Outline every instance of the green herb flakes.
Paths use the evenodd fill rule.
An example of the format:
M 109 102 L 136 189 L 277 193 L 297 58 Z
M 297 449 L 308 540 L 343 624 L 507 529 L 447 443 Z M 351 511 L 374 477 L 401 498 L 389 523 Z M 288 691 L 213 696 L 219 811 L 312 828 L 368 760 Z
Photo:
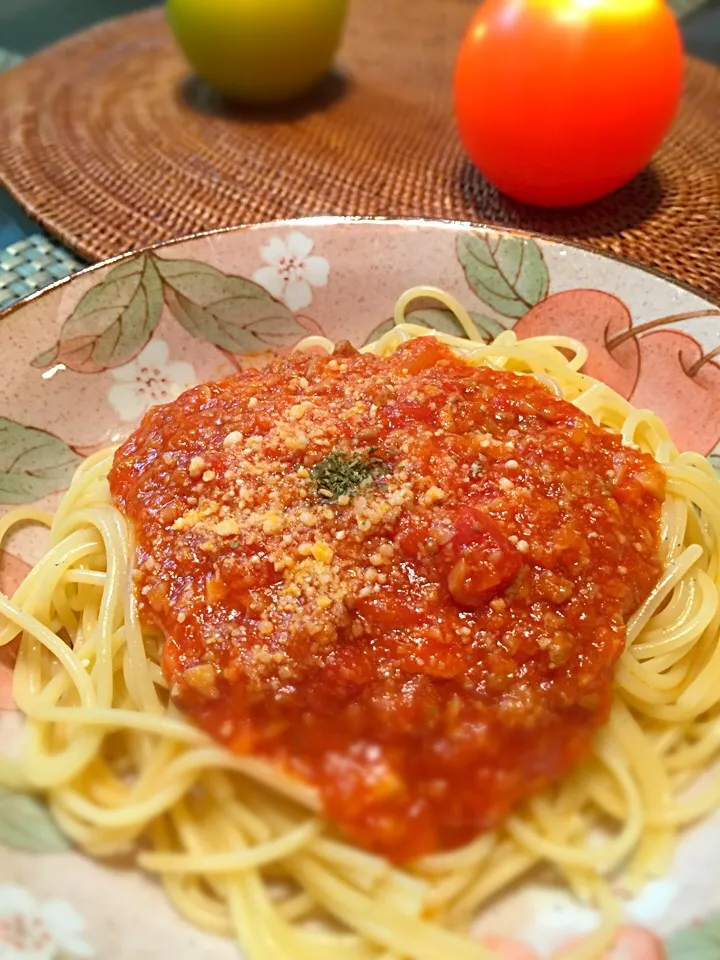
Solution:
M 354 497 L 364 487 L 368 486 L 387 469 L 386 464 L 374 455 L 375 450 L 371 449 L 363 453 L 348 453 L 334 451 L 316 464 L 310 471 L 311 478 L 320 496 L 331 501 L 336 501 L 342 497 Z

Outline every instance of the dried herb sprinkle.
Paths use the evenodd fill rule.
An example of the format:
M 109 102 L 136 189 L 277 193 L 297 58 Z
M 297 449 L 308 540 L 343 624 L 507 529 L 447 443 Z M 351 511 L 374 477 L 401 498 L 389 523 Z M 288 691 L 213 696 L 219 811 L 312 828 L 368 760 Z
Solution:
M 320 496 L 331 501 L 336 501 L 342 497 L 355 497 L 361 488 L 369 485 L 386 470 L 386 464 L 376 456 L 374 448 L 362 453 L 347 453 L 336 450 L 317 463 L 310 471 L 311 478 Z

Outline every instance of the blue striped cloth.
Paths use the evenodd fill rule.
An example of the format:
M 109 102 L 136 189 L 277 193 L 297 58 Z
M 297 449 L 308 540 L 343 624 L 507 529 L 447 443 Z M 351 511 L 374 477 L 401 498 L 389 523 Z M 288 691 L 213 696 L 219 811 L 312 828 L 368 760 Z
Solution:
M 42 234 L 34 234 L 10 244 L 0 252 L 0 310 L 37 291 L 80 270 L 85 264 L 60 244 Z M 12 232 L 12 224 L 3 228 L 0 237 L 4 234 L 10 236 Z

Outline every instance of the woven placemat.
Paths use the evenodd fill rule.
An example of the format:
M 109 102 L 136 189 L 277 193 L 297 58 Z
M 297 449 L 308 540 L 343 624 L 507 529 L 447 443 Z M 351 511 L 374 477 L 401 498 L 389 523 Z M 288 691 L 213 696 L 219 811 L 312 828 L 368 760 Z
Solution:
M 83 268 L 85 264 L 57 242 L 48 237 L 38 233 L 22 237 L 22 231 L 17 223 L 0 212 L 0 312 L 18 300 L 28 296 L 57 281 Z M 0 73 L 18 64 L 23 58 L 11 51 L 0 49 Z M 11 236 L 18 238 L 8 245 L 6 238 Z
M 457 140 L 450 105 L 450 83 L 457 45 L 476 3 L 469 0 L 364 0 L 354 5 L 340 61 L 342 73 L 328 80 L 309 101 L 273 113 L 229 108 L 192 78 L 158 9 L 104 24 L 31 58 L 0 78 L 0 180 L 32 216 L 81 254 L 96 259 L 183 234 L 240 223 L 311 214 L 422 216 L 488 221 L 567 237 L 646 263 L 717 296 L 720 292 L 720 72 L 706 63 L 689 60 L 682 113 L 651 168 L 614 196 L 585 208 L 563 212 L 540 211 L 511 203 L 482 180 L 468 163 Z

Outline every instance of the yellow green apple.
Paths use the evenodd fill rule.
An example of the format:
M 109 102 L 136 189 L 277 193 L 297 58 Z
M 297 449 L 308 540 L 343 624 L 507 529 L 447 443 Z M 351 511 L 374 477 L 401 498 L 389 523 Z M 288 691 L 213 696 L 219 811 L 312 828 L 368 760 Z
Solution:
M 295 98 L 313 86 L 331 66 L 341 39 L 347 8 L 347 0 L 168 0 L 167 6 L 170 23 L 181 48 L 197 74 L 224 95 L 236 100 L 255 103 L 275 103 Z

